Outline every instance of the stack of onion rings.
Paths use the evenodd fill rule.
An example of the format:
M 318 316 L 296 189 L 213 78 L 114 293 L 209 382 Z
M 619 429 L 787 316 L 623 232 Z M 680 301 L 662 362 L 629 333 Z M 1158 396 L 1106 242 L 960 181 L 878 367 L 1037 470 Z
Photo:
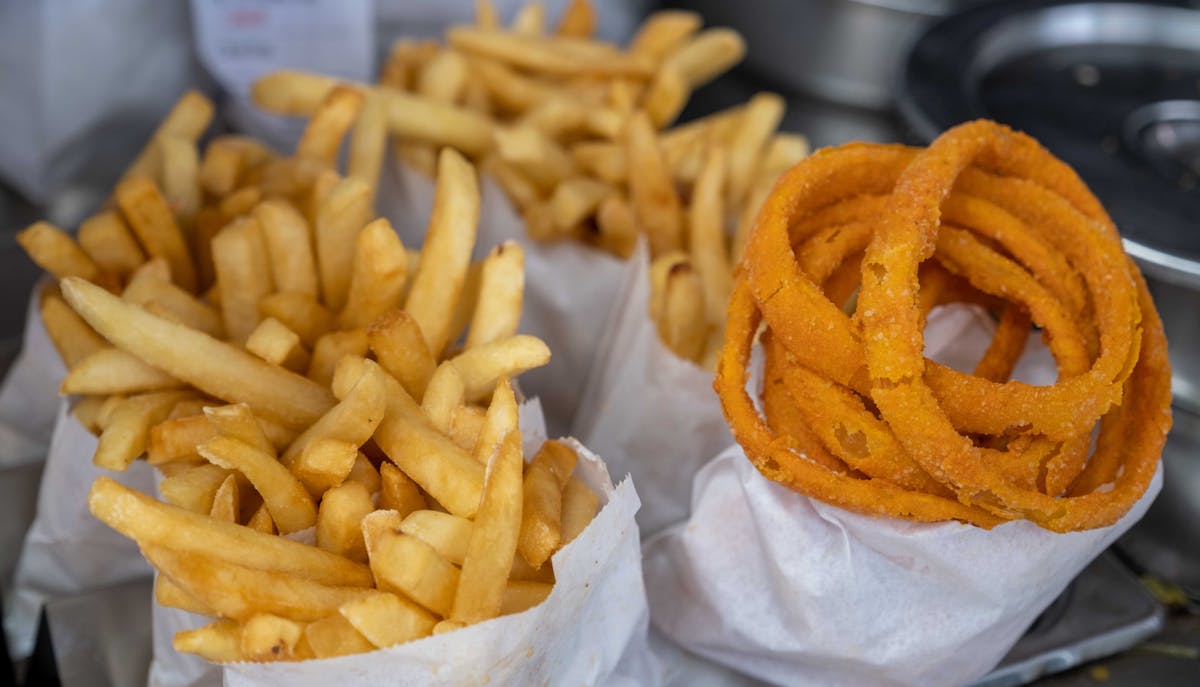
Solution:
M 1143 494 L 1154 475 L 1170 423 L 1170 373 L 1162 325 L 1140 274 L 1124 252 L 1114 223 L 1075 173 L 1031 138 L 990 121 L 976 121 L 950 129 L 925 149 L 857 143 L 817 152 L 782 177 L 761 210 L 737 274 L 715 386 L 735 437 L 762 474 L 801 493 L 854 511 L 924 521 L 959 520 L 987 528 L 1011 519 L 1027 519 L 1056 532 L 1104 527 L 1117 521 Z M 936 304 L 972 302 L 990 309 L 999 319 L 994 339 L 972 374 L 960 372 L 923 357 L 925 316 Z M 1039 327 L 1059 369 L 1056 384 L 1039 387 L 1008 379 L 1033 325 Z M 762 323 L 765 356 L 762 414 L 747 391 L 749 355 Z M 859 292 L 851 315 L 842 309 L 855 287 Z

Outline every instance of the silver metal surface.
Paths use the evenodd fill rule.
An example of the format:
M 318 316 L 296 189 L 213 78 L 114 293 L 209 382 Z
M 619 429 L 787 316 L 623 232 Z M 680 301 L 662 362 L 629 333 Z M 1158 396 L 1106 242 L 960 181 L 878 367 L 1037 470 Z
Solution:
M 737 29 L 747 39 L 747 69 L 788 89 L 841 104 L 880 110 L 892 108 L 895 80 L 911 44 L 930 20 L 971 3 L 967 0 L 744 0 L 735 3 L 722 0 L 689 0 L 682 4 L 700 12 L 708 25 L 723 25 Z

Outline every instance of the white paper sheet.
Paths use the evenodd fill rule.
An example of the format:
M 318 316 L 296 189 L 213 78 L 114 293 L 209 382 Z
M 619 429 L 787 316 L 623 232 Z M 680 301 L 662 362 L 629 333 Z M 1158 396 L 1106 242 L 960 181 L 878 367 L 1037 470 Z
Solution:
M 648 540 L 644 547 L 647 586 L 655 628 L 691 652 L 768 683 L 805 686 L 874 685 L 950 686 L 968 683 L 991 670 L 1039 614 L 1085 566 L 1144 514 L 1161 487 L 1161 469 L 1143 498 L 1119 523 L 1104 529 L 1064 534 L 1051 533 L 1027 521 L 1005 523 L 989 531 L 955 522 L 926 524 L 860 515 L 803 496 L 761 476 L 738 446 L 731 446 L 701 470 L 692 485 L 690 519 Z M 987 346 L 994 324 L 975 307 L 951 306 L 930 312 L 926 354 L 939 362 L 969 368 Z M 1055 381 L 1053 362 L 1037 336 L 1032 334 L 1016 374 L 1023 380 L 1043 384 Z
M 519 242 L 525 250 L 525 300 L 519 332 L 541 337 L 553 352 L 550 364 L 523 374 L 520 383 L 529 395 L 541 398 L 550 435 L 567 435 L 577 410 L 586 379 L 604 333 L 602 326 L 614 305 L 626 272 L 623 262 L 608 254 L 573 241 L 545 244 L 529 240 L 523 222 L 499 188 L 486 177 L 482 179 L 482 204 L 474 259 L 483 258 L 495 246 L 509 239 Z M 400 164 L 392 164 L 380 190 L 379 211 L 391 221 L 407 248 L 422 245 L 431 212 L 434 187 L 433 180 Z
M 132 488 L 147 492 L 153 488 L 152 469 L 143 462 L 136 462 L 127 472 L 116 474 L 94 467 L 91 460 L 98 440 L 83 428 L 67 411 L 67 400 L 60 404 L 39 492 L 37 515 L 26 537 L 15 576 L 14 591 L 6 607 L 5 628 L 13 656 L 24 657 L 32 651 L 34 635 L 42 603 L 49 598 L 71 595 L 150 575 L 150 570 L 134 543 L 118 534 L 92 516 L 88 509 L 87 496 L 93 481 L 101 475 L 107 475 Z
M 604 327 L 603 336 L 585 388 L 571 433 L 603 456 L 614 473 L 631 473 L 644 502 L 637 519 L 644 537 L 688 517 L 692 477 L 713 456 L 734 443 L 712 385 L 712 373 L 671 353 L 662 343 L 648 313 L 650 288 L 648 251 L 642 241 L 622 277 L 623 289 Z

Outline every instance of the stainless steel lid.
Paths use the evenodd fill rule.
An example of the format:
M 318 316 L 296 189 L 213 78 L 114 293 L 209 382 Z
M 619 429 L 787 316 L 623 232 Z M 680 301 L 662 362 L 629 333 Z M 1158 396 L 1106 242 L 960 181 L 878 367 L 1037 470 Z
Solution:
M 1200 11 L 1196 2 L 1119 3 L 1115 2 L 1066 3 L 1028 0 L 1023 2 L 987 4 L 948 18 L 931 27 L 915 45 L 898 88 L 902 117 L 921 138 L 929 139 L 953 124 L 981 117 L 999 120 L 1029 133 L 1074 167 L 1107 207 L 1125 236 L 1127 250 L 1150 276 L 1200 290 Z

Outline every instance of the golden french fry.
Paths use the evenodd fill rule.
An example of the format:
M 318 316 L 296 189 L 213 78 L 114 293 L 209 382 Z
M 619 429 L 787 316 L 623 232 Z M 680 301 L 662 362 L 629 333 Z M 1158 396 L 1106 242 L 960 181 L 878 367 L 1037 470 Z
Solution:
M 509 241 L 494 247 L 482 264 L 478 301 L 473 311 L 465 345 L 467 350 L 515 335 L 520 322 L 524 291 L 524 251 L 518 242 Z
M 308 369 L 310 362 L 309 354 L 304 348 L 299 336 L 273 317 L 268 317 L 260 321 L 245 343 L 246 350 L 274 365 L 280 366 L 295 372 L 302 372 Z
M 236 189 L 241 178 L 248 168 L 264 163 L 271 157 L 271 153 L 259 142 L 244 136 L 225 135 L 214 138 L 208 145 L 204 153 L 199 170 L 199 181 L 204 190 L 216 197 L 225 197 Z
M 555 32 L 560 35 L 584 38 L 590 37 L 594 33 L 596 24 L 596 13 L 589 0 L 572 0 L 565 10 Z
M 683 219 L 680 201 L 648 116 L 641 112 L 632 114 L 628 122 L 625 133 L 625 148 L 628 165 L 629 185 L 634 214 L 648 236 L 652 258 L 683 248 Z
M 549 97 L 549 90 L 538 80 L 515 71 L 502 62 L 476 57 L 470 60 L 472 68 L 479 76 L 493 102 L 502 109 L 518 113 L 526 111 Z
M 325 492 L 322 498 L 316 524 L 316 541 L 318 547 L 338 554 L 355 561 L 366 562 L 367 556 L 361 526 L 362 519 L 375 509 L 372 502 L 371 493 L 361 483 L 349 481 L 332 488 Z
M 726 28 L 712 28 L 701 32 L 673 51 L 665 58 L 664 65 L 678 70 L 685 79 L 689 87 L 693 89 L 707 82 L 737 64 L 745 56 L 746 48 L 744 39 L 734 30 Z
M 416 92 L 434 102 L 452 104 L 459 100 L 467 83 L 468 63 L 462 55 L 452 50 L 440 50 L 436 55 L 421 67 L 417 75 Z
M 385 461 L 379 466 L 380 484 L 378 503 L 379 509 L 396 511 L 403 517 L 415 511 L 426 509 L 428 505 L 416 484 L 392 463 Z
M 465 26 L 450 28 L 446 35 L 449 45 L 466 53 L 507 63 L 517 68 L 554 77 L 566 77 L 582 75 L 600 76 L 623 75 L 645 77 L 652 71 L 652 63 L 638 56 L 619 52 L 613 46 L 588 42 L 572 37 L 545 37 L 524 35 L 513 32 L 491 31 Z
M 164 479 L 159 486 L 159 492 L 167 502 L 194 513 L 205 514 L 210 513 L 217 492 L 228 477 L 232 476 L 229 471 L 211 464 L 203 463 L 181 471 Z
M 325 334 L 332 329 L 335 323 L 335 317 L 310 294 L 295 292 L 280 292 L 264 297 L 258 304 L 260 314 L 264 317 L 275 318 L 300 337 L 301 342 L 307 347 L 311 347 Z
M 65 377 L 58 391 L 62 394 L 124 394 L 180 388 L 184 383 L 168 374 L 147 364 L 135 356 L 117 348 L 103 348 L 76 362 Z
M 145 261 L 145 256 L 125 223 L 117 213 L 112 211 L 103 211 L 83 221 L 78 230 L 77 239 L 84 252 L 103 270 L 121 277 L 127 276 Z
M 282 464 L 290 466 L 307 446 L 318 438 L 331 438 L 347 442 L 357 447 L 362 446 L 376 431 L 388 407 L 388 382 L 393 381 L 375 362 L 360 359 L 364 368 L 357 382 L 346 395 L 344 399 L 314 422 L 290 445 L 281 457 Z
M 553 588 L 553 584 L 535 581 L 509 581 L 504 591 L 499 613 L 501 615 L 508 615 L 522 612 L 543 602 L 550 594 Z
M 153 465 L 159 465 L 195 456 L 195 447 L 216 435 L 217 429 L 202 414 L 168 419 L 153 426 L 150 432 L 147 448 L 147 460 Z
M 755 94 L 746 105 L 741 124 L 729 142 L 728 174 L 726 199 L 733 207 L 741 203 L 753 182 L 757 164 L 767 143 L 782 119 L 786 103 L 780 95 L 766 92 Z
M 150 257 L 162 257 L 169 263 L 172 281 L 190 292 L 197 286 L 196 276 L 187 244 L 166 200 L 153 181 L 144 177 L 131 177 L 120 182 L 115 190 L 116 202 L 140 243 Z
M 599 233 L 596 239 L 600 247 L 623 259 L 628 259 L 636 248 L 639 231 L 632 208 L 626 198 L 614 194 L 607 197 L 599 206 L 596 213 L 596 222 Z
M 234 192 L 220 200 L 217 207 L 226 220 L 231 220 L 247 214 L 262 200 L 262 190 L 256 187 L 245 187 Z
M 732 290 L 732 279 L 727 247 L 727 235 L 724 224 L 726 215 L 723 194 L 726 175 L 726 157 L 722 148 L 714 147 L 709 151 L 702 171 L 694 189 L 689 214 L 689 244 L 691 261 L 702 283 L 708 323 L 718 327 L 724 324 L 726 303 Z
M 668 348 L 684 359 L 699 361 L 707 341 L 708 330 L 703 286 L 700 278 L 689 261 L 673 265 L 668 274 L 663 294 L 661 319 L 657 322 L 660 338 Z
M 235 342 L 244 343 L 254 330 L 261 318 L 258 306 L 259 301 L 274 290 L 271 278 L 271 269 L 261 229 L 257 220 L 250 217 L 243 217 L 231 222 L 213 239 L 212 248 L 223 319 L 226 332 Z
M 93 460 L 94 465 L 108 470 L 123 471 L 146 450 L 148 435 L 152 426 L 164 420 L 176 402 L 189 395 L 188 391 L 159 391 L 126 398 L 115 406 L 100 436 Z
M 678 10 L 665 10 L 650 14 L 642 24 L 630 43 L 629 48 L 630 53 L 644 56 L 656 60 L 662 59 L 687 41 L 703 24 L 702 18 L 697 13 Z
M 476 445 L 485 421 L 485 411 L 477 406 L 460 406 L 453 411 L 451 418 L 450 436 L 455 444 L 467 451 L 472 451 Z
M 357 237 L 351 270 L 352 274 L 346 305 L 339 317 L 340 325 L 345 328 L 366 327 L 386 312 L 398 306 L 403 296 L 407 274 L 407 255 L 403 245 L 387 219 L 379 218 L 365 226 Z
M 240 644 L 241 654 L 245 660 L 256 662 L 266 662 L 301 659 L 299 645 L 303 636 L 304 625 L 288 619 L 269 614 L 258 614 L 249 618 L 243 623 Z
M 241 649 L 241 625 L 235 621 L 227 619 L 221 619 L 196 629 L 177 632 L 173 639 L 173 647 L 177 652 L 194 654 L 214 663 L 231 663 L 243 660 Z
M 375 493 L 380 490 L 381 482 L 381 478 L 378 471 L 371 462 L 363 453 L 359 452 L 349 474 L 345 481 L 354 481 L 363 484 L 369 492 Z
M 518 208 L 522 208 L 539 199 L 540 191 L 518 168 L 507 162 L 493 152 L 480 161 L 479 168 L 483 174 L 491 176 L 514 204 Z
M 759 168 L 756 173 L 757 182 L 773 183 L 776 178 L 809 155 L 811 149 L 807 138 L 803 135 L 791 133 L 776 133 L 769 142 L 759 164 Z
M 474 5 L 476 23 L 480 28 L 489 29 L 494 29 L 500 26 L 498 15 L 492 0 L 475 0 Z
M 177 608 L 188 612 L 211 617 L 217 614 L 213 611 L 176 585 L 165 576 L 159 575 L 155 577 L 154 586 L 155 601 L 160 605 L 173 608 Z
M 444 149 L 439 158 L 438 177 L 433 209 L 420 262 L 405 304 L 405 309 L 419 325 L 429 351 L 436 359 L 449 342 L 450 328 L 455 307 L 458 302 L 474 245 L 479 215 L 479 192 L 474 170 L 462 156 L 449 149 Z
M 210 517 L 216 520 L 237 524 L 239 513 L 239 489 L 237 478 L 231 473 L 222 483 L 214 495 L 213 502 L 209 512 Z
M 433 547 L 442 557 L 454 564 L 461 566 L 466 555 L 469 541 L 473 527 L 471 521 L 451 514 L 428 510 L 417 510 L 407 515 L 399 525 L 400 532 L 417 538 Z
M 243 442 L 262 452 L 270 454 L 274 453 L 274 445 L 268 437 L 261 424 L 247 405 L 243 404 L 233 404 L 222 406 L 208 406 L 203 409 L 204 418 L 216 428 L 219 433 Z
M 125 301 L 146 307 L 153 303 L 170 314 L 175 321 L 214 337 L 224 336 L 224 327 L 220 312 L 171 282 L 150 270 L 138 270 L 132 276 L 121 296 Z
M 98 427 L 102 430 L 108 426 L 116 409 L 127 397 L 120 395 L 113 395 L 106 398 L 97 411 L 96 420 Z
M 238 471 L 243 474 L 260 494 L 281 534 L 287 534 L 313 526 L 316 522 L 317 514 L 316 506 L 308 492 L 295 476 L 271 454 L 232 437 L 221 435 L 198 446 L 197 451 L 202 457 L 223 468 Z
M 563 489 L 562 504 L 562 519 L 561 542 L 563 546 L 574 540 L 587 526 L 595 516 L 599 509 L 599 498 L 593 491 L 577 478 L 571 478 Z
M 419 606 L 395 594 L 379 592 L 352 600 L 339 608 L 339 613 L 360 633 L 376 647 L 384 648 L 430 635 L 438 619 Z
M 654 125 L 658 127 L 665 127 L 675 120 L 684 108 L 691 94 L 691 90 L 687 78 L 673 62 L 669 60 L 661 66 L 645 96 L 644 107 Z
M 369 340 L 365 329 L 351 329 L 331 332 L 320 337 L 314 346 L 307 375 L 311 379 L 323 386 L 327 386 L 331 383 L 338 364 L 345 356 L 362 356 L 366 354 L 369 346 Z
M 373 437 L 376 444 L 397 466 L 449 512 L 465 517 L 472 517 L 478 507 L 483 480 L 483 466 L 431 425 L 421 409 L 396 380 L 385 375 L 388 401 L 387 410 Z
M 81 277 L 90 281 L 98 281 L 101 276 L 101 269 L 79 246 L 73 239 L 60 229 L 45 221 L 38 221 L 17 233 L 16 240 L 33 260 L 43 269 L 58 279 L 71 276 Z
M 311 248 L 312 237 L 305 217 L 289 203 L 276 199 L 267 199 L 258 204 L 252 211 L 265 241 L 272 269 L 273 280 L 279 291 L 305 294 L 315 297 L 319 294 L 315 260 Z
M 736 266 L 740 263 L 748 240 L 753 228 L 759 210 L 769 195 L 774 185 L 774 180 L 770 182 L 760 182 L 748 193 L 746 201 L 739 216 L 731 248 L 731 264 Z
M 524 36 L 539 36 L 545 33 L 545 8 L 541 3 L 530 2 L 521 7 L 511 22 L 510 29 L 514 34 Z
M 314 160 L 331 167 L 336 164 L 338 152 L 343 138 L 357 117 L 362 106 L 364 96 L 359 90 L 350 87 L 336 86 L 327 94 L 318 108 L 313 112 L 297 146 L 296 157 Z
M 332 438 L 322 437 L 312 441 L 299 454 L 290 467 L 293 473 L 315 498 L 325 494 L 328 490 L 341 484 L 347 480 L 359 456 L 358 448 L 352 443 Z
M 437 365 L 427 346 L 419 324 L 406 310 L 394 310 L 384 314 L 367 329 L 370 348 L 383 368 L 400 382 L 413 398 L 419 399 L 423 397 L 427 385 Z
M 67 368 L 71 368 L 79 361 L 107 347 L 107 342 L 88 325 L 67 303 L 56 289 L 48 289 L 42 292 L 39 305 L 40 317 L 50 339 Z
M 402 91 L 413 90 L 416 84 L 417 76 L 422 66 L 428 63 L 442 48 L 436 41 L 429 40 L 400 39 L 393 42 L 389 56 L 380 74 L 379 83 Z
M 450 619 L 468 624 L 496 617 L 499 613 L 517 544 L 522 515 L 522 474 L 523 464 L 520 431 L 511 431 L 488 462 L 481 499 L 461 571 Z
M 561 231 L 568 231 L 596 213 L 598 207 L 603 200 L 614 192 L 607 184 L 585 177 L 574 177 L 563 181 L 556 187 L 551 199 L 551 207 L 555 224 Z
M 443 558 L 429 545 L 414 537 L 385 530 L 368 545 L 370 565 L 379 589 L 401 594 L 440 616 L 448 616 L 455 597 L 455 590 L 459 585 L 459 570 Z
M 305 629 L 304 636 L 313 651 L 315 658 L 327 658 L 368 652 L 377 648 L 360 633 L 340 614 L 334 614 L 308 624 Z
M 442 433 L 448 434 L 453 411 L 464 402 L 465 387 L 464 381 L 457 368 L 450 362 L 445 362 L 439 366 L 431 378 L 421 405 L 431 424 Z
M 364 181 L 350 176 L 338 182 L 320 202 L 315 227 L 318 271 L 324 303 L 334 310 L 339 310 L 345 305 L 350 284 L 354 259 L 356 238 L 370 218 L 372 207 L 372 198 L 370 189 Z
M 519 171 L 542 191 L 549 191 L 574 173 L 574 166 L 570 156 L 554 141 L 536 128 L 529 126 L 516 127 L 497 130 L 495 134 L 496 154 Z
M 461 375 L 467 401 L 478 401 L 492 393 L 498 380 L 547 364 L 551 355 L 549 348 L 538 338 L 528 335 L 516 335 L 470 348 L 449 361 Z
M 594 176 L 600 181 L 612 185 L 624 184 L 627 172 L 627 166 L 624 149 L 620 144 L 606 141 L 586 141 L 575 144 L 570 150 L 571 156 L 576 165 L 583 170 Z
M 353 128 L 347 160 L 347 175 L 360 179 L 366 183 L 373 199 L 377 192 L 381 170 L 386 152 L 387 128 L 387 113 L 384 101 L 378 94 L 371 92 L 366 95 L 360 112 Z
M 482 154 L 490 147 L 493 126 L 489 118 L 464 109 L 386 87 L 376 89 L 385 103 L 389 132 L 403 139 L 451 147 L 471 155 Z M 276 71 L 261 78 L 252 86 L 252 97 L 260 107 L 279 114 L 302 115 L 311 114 L 330 90 L 338 84 L 336 79 L 311 73 L 291 71 Z M 360 85 L 348 84 L 361 89 Z
M 518 406 L 510 383 L 506 378 L 497 384 L 485 417 L 483 425 L 478 434 L 478 438 L 472 453 L 475 460 L 481 464 L 486 464 L 489 459 L 499 448 L 505 436 L 517 429 L 519 418 Z
M 277 530 L 267 508 L 265 503 L 258 507 L 254 513 L 247 521 L 246 526 L 251 529 L 265 534 L 272 535 L 276 534 Z
M 595 110 L 586 107 L 572 99 L 560 96 L 546 96 L 527 110 L 517 121 L 518 128 L 532 128 L 553 139 L 560 140 L 565 136 L 585 128 L 589 114 Z
M 86 430 L 93 434 L 98 434 L 101 430 L 98 420 L 101 406 L 105 403 L 107 396 L 86 396 L 78 400 L 71 409 L 71 413 Z
M 195 142 L 207 128 L 214 112 L 214 107 L 211 101 L 199 91 L 188 90 L 177 100 L 172 109 L 159 125 L 149 142 L 134 161 L 127 169 L 121 179 L 125 179 L 135 176 L 155 176 L 158 169 L 158 159 L 155 141 L 162 137 L 177 137 Z
M 575 467 L 576 453 L 561 442 L 547 441 L 533 458 L 524 476 L 522 517 L 518 542 L 518 552 L 533 568 L 541 568 L 561 543 L 562 490 Z
M 198 178 L 199 166 L 199 156 L 195 141 L 184 137 L 163 136 L 157 138 L 155 143 L 159 150 L 163 194 L 177 217 L 186 225 L 190 225 L 192 218 L 201 205 L 201 191 Z
M 371 587 L 372 575 L 366 567 L 317 548 L 275 536 L 266 535 L 243 526 L 214 522 L 210 518 L 162 503 L 126 487 L 107 477 L 100 477 L 92 486 L 89 496 L 89 508 L 95 516 L 120 533 L 144 546 L 170 547 L 180 553 L 195 553 L 201 558 L 234 563 L 262 571 L 272 571 L 296 576 L 326 585 Z

